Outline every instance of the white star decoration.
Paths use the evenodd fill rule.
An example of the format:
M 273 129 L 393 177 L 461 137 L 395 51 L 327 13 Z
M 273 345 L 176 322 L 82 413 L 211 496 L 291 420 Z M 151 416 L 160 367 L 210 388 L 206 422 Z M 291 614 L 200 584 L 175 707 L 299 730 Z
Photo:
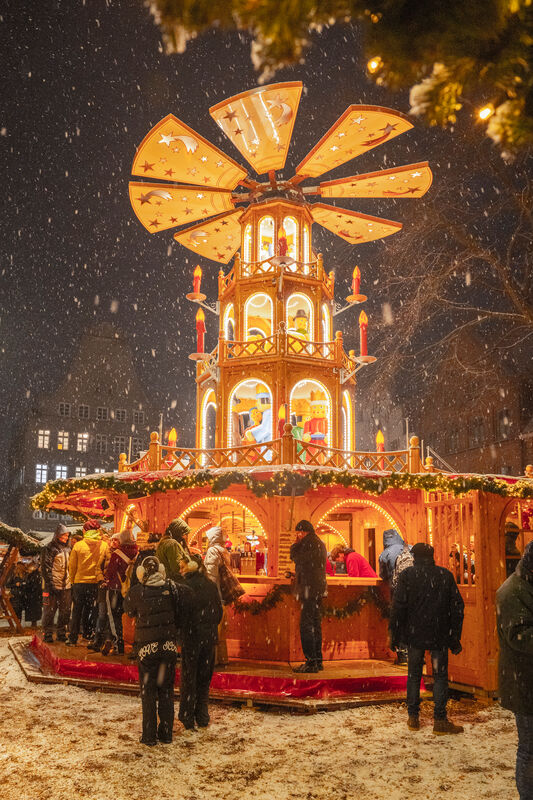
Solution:
M 170 147 L 171 142 L 175 141 L 175 137 L 174 137 L 171 132 L 170 134 L 162 134 L 162 136 L 158 143 L 167 145 L 167 147 Z

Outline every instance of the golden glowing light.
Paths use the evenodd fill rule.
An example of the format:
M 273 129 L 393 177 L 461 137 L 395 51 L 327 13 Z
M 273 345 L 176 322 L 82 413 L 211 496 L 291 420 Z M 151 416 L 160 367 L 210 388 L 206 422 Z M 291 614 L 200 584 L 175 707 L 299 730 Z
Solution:
M 368 325 L 368 318 L 365 312 L 363 311 L 362 310 L 359 316 L 359 324 L 360 326 L 364 326 Z
M 384 436 L 384 435 L 381 430 L 378 430 L 377 434 L 376 435 L 376 443 L 377 445 L 384 444 L 385 441 Z
M 193 275 L 195 277 L 201 277 L 202 275 L 202 270 L 200 266 L 201 265 L 197 265 L 194 270 Z
M 357 279 L 361 277 L 360 269 L 356 266 L 353 271 L 353 278 Z
M 177 446 L 176 445 L 177 439 L 177 432 L 175 428 L 176 427 L 173 427 L 168 434 L 168 446 L 173 447 Z
M 373 74 L 379 70 L 383 65 L 381 57 L 377 56 L 367 61 L 367 68 L 370 73 Z
M 196 315 L 196 322 L 204 322 L 205 320 L 205 314 L 202 308 L 199 308 Z
M 478 111 L 478 115 L 479 119 L 483 120 L 487 120 L 491 116 L 492 116 L 494 112 L 494 108 L 492 104 L 487 104 Z

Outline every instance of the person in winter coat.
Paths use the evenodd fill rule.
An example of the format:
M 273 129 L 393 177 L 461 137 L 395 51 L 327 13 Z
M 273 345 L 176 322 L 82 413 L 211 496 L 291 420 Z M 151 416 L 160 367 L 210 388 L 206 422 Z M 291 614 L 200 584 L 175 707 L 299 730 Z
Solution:
M 497 627 L 500 647 L 499 662 L 499 692 L 501 705 L 514 713 L 518 734 L 518 744 L 516 762 L 516 784 L 520 800 L 531 800 L 533 796 L 533 541 L 529 541 L 513 574 L 501 585 L 496 594 Z
M 214 582 L 207 577 L 205 568 L 200 555 L 193 555 L 190 560 L 183 559 L 179 565 L 186 584 L 193 592 L 190 635 L 184 636 L 181 655 L 180 703 L 179 718 L 186 729 L 194 729 L 195 722 L 201 729 L 208 726 L 210 720 L 208 708 L 209 689 L 215 664 L 215 648 L 218 636 L 218 627 L 222 619 L 223 611 L 220 595 Z
M 344 548 L 343 550 L 345 565 L 346 563 L 346 573 L 348 577 L 373 577 L 377 578 L 377 575 L 367 560 L 360 554 L 350 548 Z
M 182 636 L 186 635 L 190 629 L 190 621 L 192 591 L 182 583 L 178 585 L 166 579 L 164 567 L 154 555 L 143 559 L 142 565 L 137 568 L 137 576 L 140 582 L 131 587 L 124 601 L 125 612 L 136 620 L 135 637 L 143 718 L 141 743 L 150 746 L 156 745 L 158 741 L 169 744 L 172 740 L 174 716 L 174 689 L 176 668 L 178 624 L 181 628 Z
M 56 636 L 57 641 L 66 641 L 71 605 L 71 584 L 69 576 L 69 557 L 70 553 L 69 538 L 69 530 L 63 525 L 59 523 L 52 539 L 41 551 L 41 571 L 43 587 L 43 618 L 42 623 L 45 642 L 53 642 L 54 620 L 56 612 L 58 613 Z
M 323 670 L 322 653 L 321 604 L 326 591 L 326 568 L 327 552 L 324 544 L 315 532 L 313 525 L 307 520 L 302 520 L 296 525 L 297 539 L 290 549 L 290 558 L 295 564 L 295 574 L 294 591 L 296 599 L 301 604 L 300 629 L 301 644 L 305 659 L 305 663 L 294 669 L 295 672 L 312 673 Z
M 184 555 L 188 558 L 190 554 L 187 545 L 185 537 L 190 534 L 190 528 L 182 518 L 176 518 L 169 523 L 157 547 L 156 556 L 165 568 L 166 574 L 169 579 L 179 582 L 182 580 L 180 570 L 180 562 Z
M 230 557 L 225 547 L 225 537 L 219 524 L 207 529 L 206 536 L 208 544 L 204 560 L 204 564 L 207 577 L 216 584 L 220 596 L 220 581 L 219 572 L 221 564 L 224 563 L 229 567 L 230 561 Z M 216 650 L 216 665 L 223 666 L 229 663 L 225 633 L 226 625 L 226 616 L 224 609 L 222 620 L 219 626 L 218 639 L 218 644 Z
M 390 623 L 391 645 L 393 649 L 404 643 L 408 645 L 408 668 L 407 691 L 408 725 L 410 730 L 419 730 L 420 687 L 425 651 L 430 650 L 432 660 L 434 707 L 434 735 L 463 733 L 463 728 L 448 720 L 446 710 L 448 695 L 448 648 L 454 654 L 460 653 L 462 649 L 460 642 L 464 613 L 464 604 L 453 575 L 448 569 L 435 565 L 433 547 L 424 543 L 417 543 L 412 547 L 413 565 L 400 573 L 392 604 Z
M 22 617 L 25 605 L 25 583 L 27 575 L 26 565 L 22 561 L 18 561 L 10 571 L 6 586 L 10 594 L 10 600 L 12 607 L 20 622 L 22 622 Z
M 124 645 L 122 619 L 123 608 L 122 584 L 125 580 L 128 567 L 134 563 L 137 556 L 138 549 L 130 528 L 127 528 L 119 534 L 115 534 L 112 538 L 116 543 L 111 551 L 110 558 L 104 573 L 104 579 L 99 591 L 103 592 L 104 612 L 105 610 L 104 625 L 98 630 L 92 643 L 88 648 L 95 651 L 100 649 L 106 655 L 112 651 L 120 654 L 124 654 Z
M 406 544 L 398 532 L 394 529 L 388 529 L 383 532 L 383 550 L 379 556 L 379 577 L 390 584 L 392 580 L 397 559 L 404 549 Z
M 42 605 L 43 601 L 42 590 L 42 580 L 39 563 L 33 560 L 28 564 L 24 587 L 24 605 L 25 619 L 31 622 L 32 627 L 36 627 L 42 615 Z
M 103 581 L 103 574 L 109 560 L 110 554 L 109 546 L 101 538 L 101 527 L 98 521 L 88 520 L 83 527 L 83 539 L 75 544 L 71 551 L 69 561 L 69 578 L 72 585 L 72 610 L 69 635 L 66 644 L 76 646 L 83 618 L 86 626 L 84 632 L 87 638 L 91 638 L 94 631 L 94 612 L 96 605 L 99 584 Z

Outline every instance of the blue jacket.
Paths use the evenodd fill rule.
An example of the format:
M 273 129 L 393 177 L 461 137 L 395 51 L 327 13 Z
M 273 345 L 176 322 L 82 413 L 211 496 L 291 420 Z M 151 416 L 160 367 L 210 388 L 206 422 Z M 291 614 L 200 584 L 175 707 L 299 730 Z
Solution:
M 390 581 L 392 577 L 396 560 L 404 548 L 404 542 L 402 538 L 395 529 L 388 529 L 383 532 L 383 551 L 379 557 L 379 576 L 384 580 Z

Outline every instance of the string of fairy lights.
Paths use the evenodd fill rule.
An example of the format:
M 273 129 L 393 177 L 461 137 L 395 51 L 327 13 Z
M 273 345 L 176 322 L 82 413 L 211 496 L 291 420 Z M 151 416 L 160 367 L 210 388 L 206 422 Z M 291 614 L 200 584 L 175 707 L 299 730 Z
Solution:
M 408 489 L 464 495 L 471 491 L 481 491 L 517 499 L 533 499 L 533 481 L 524 478 L 513 483 L 495 477 L 482 475 L 466 476 L 448 476 L 442 473 L 415 474 L 411 473 L 395 473 L 371 476 L 345 470 L 330 470 L 320 469 L 304 472 L 286 469 L 273 473 L 270 477 L 262 479 L 245 470 L 237 469 L 217 474 L 211 470 L 205 469 L 148 480 L 142 478 L 125 480 L 117 474 L 111 474 L 51 481 L 31 501 L 32 508 L 43 510 L 52 507 L 61 512 L 61 505 L 70 497 L 88 492 L 105 494 L 111 492 L 133 498 L 137 498 L 154 494 L 201 487 L 209 488 L 214 495 L 225 491 L 231 486 L 242 486 L 258 497 L 301 495 L 316 488 L 336 486 L 355 489 L 369 495 L 380 496 L 390 489 Z

